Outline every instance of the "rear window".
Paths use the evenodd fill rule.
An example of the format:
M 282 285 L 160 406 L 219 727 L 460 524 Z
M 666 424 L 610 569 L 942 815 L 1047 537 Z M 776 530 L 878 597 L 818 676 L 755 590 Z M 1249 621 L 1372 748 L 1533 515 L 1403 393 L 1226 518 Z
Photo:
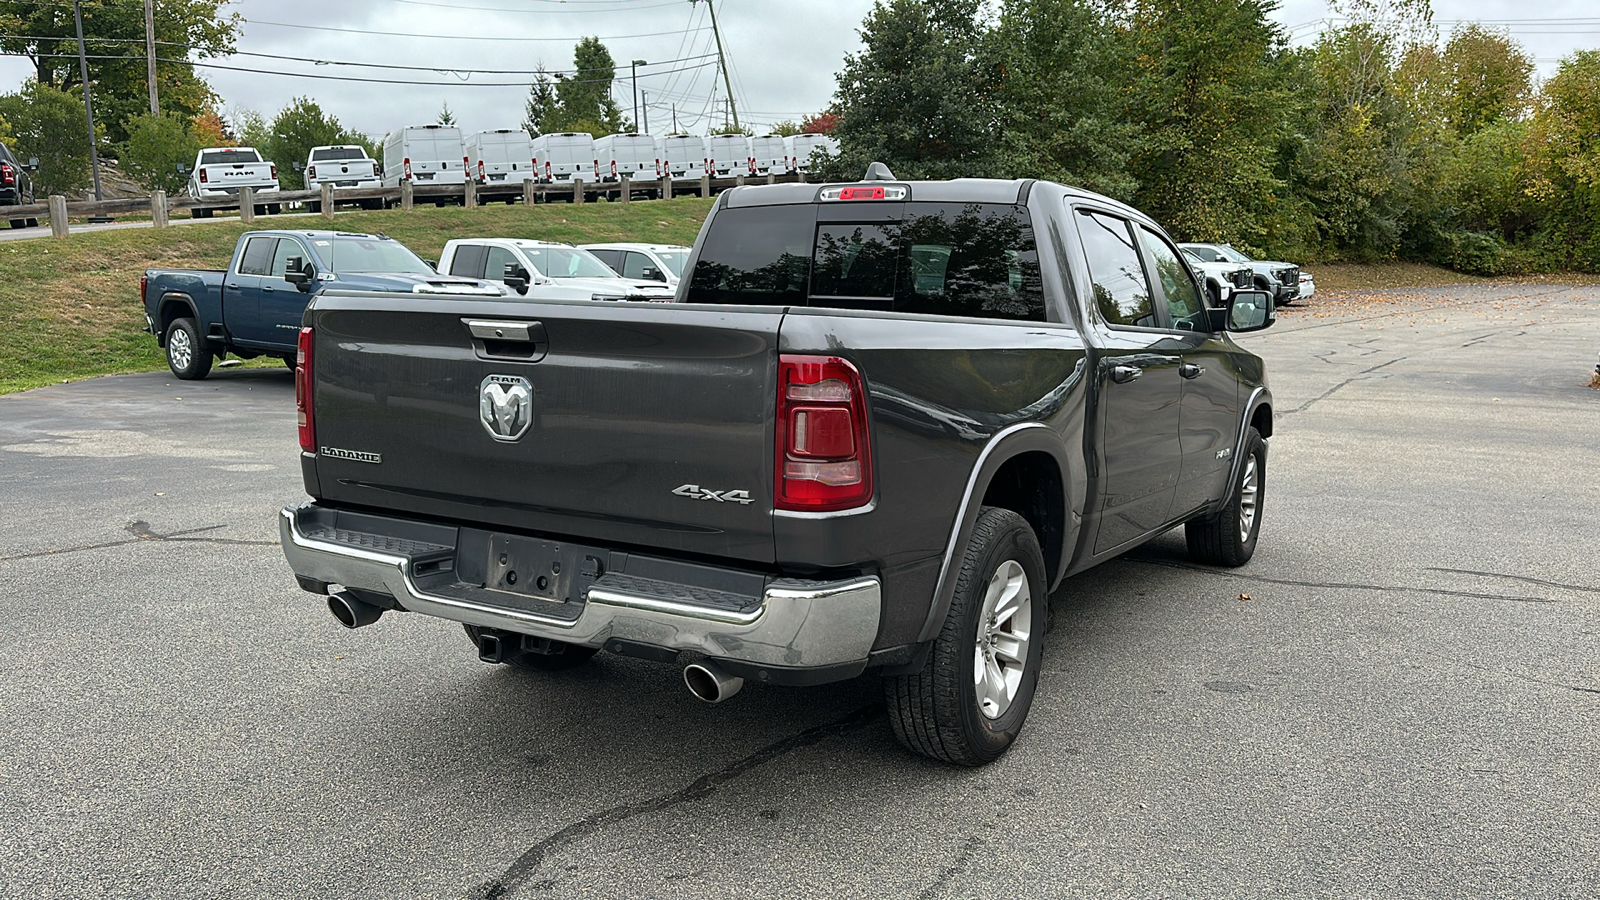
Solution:
M 943 203 L 904 203 L 902 215 L 872 222 L 831 222 L 827 219 L 846 217 L 844 207 L 812 204 L 720 210 L 706 235 L 690 281 L 688 302 L 781 305 L 883 310 L 910 313 L 1040 321 L 1046 319 L 1035 244 L 1025 211 L 1012 205 Z M 878 204 L 865 213 L 886 209 Z
M 353 160 L 367 159 L 365 151 L 358 147 L 352 147 L 342 148 L 328 148 L 313 150 L 312 155 L 312 161 Z
M 203 151 L 201 158 L 201 165 L 220 164 L 257 163 L 261 161 L 259 154 L 253 149 L 247 148 L 243 149 L 222 149 Z

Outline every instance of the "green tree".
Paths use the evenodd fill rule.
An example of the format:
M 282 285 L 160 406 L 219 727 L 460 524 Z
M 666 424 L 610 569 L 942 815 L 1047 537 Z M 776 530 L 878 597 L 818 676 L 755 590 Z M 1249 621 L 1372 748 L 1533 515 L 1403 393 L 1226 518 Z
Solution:
M 1600 96 L 1600 50 L 1580 50 L 1563 60 L 1556 75 L 1544 85 L 1532 126 L 1532 136 L 1537 148 L 1537 173 L 1529 190 L 1547 205 L 1547 219 L 1541 223 L 1538 239 L 1549 261 L 1561 266 L 1577 266 L 1589 271 L 1600 271 L 1600 106 L 1594 99 Z
M 110 139 L 119 143 L 127 138 L 126 119 L 149 111 L 147 62 L 144 49 L 145 30 L 142 0 L 102 0 L 82 5 L 85 42 L 97 122 L 104 122 Z M 191 119 L 217 98 L 189 60 L 231 54 L 242 19 L 222 11 L 228 0 L 163 0 L 155 5 L 155 36 L 157 41 L 157 85 L 161 109 Z M 48 88 L 71 89 L 80 83 L 74 20 L 70 4 L 42 3 L 32 0 L 0 0 L 0 30 L 13 37 L 0 38 L 0 53 L 28 57 L 34 68 L 36 81 Z
M 792 120 L 785 120 L 774 123 L 768 133 L 786 137 L 802 133 L 801 126 L 796 122 Z
M 1459 135 L 1467 136 L 1498 122 L 1520 118 L 1527 110 L 1532 97 L 1532 78 L 1534 63 L 1530 56 L 1506 34 L 1488 30 L 1473 22 L 1453 34 L 1442 55 L 1442 67 L 1448 80 L 1442 100 L 1449 121 Z
M 942 178 L 992 175 L 998 168 L 997 140 L 999 133 L 992 74 L 978 58 L 987 29 L 979 23 L 979 0 L 877 0 L 861 28 L 862 52 L 846 56 L 832 105 L 840 115 L 835 135 L 842 145 L 839 154 L 820 165 L 824 178 L 858 178 L 871 161 L 882 161 L 901 178 Z
M 615 76 L 615 63 L 609 51 L 597 37 L 585 37 L 574 47 L 575 71 L 569 74 L 556 74 L 554 86 L 558 105 L 557 116 L 543 131 L 587 131 L 597 137 L 624 131 L 627 126 L 610 92 Z
M 553 81 L 541 64 L 537 69 L 525 106 L 524 130 L 530 135 L 536 137 L 549 131 L 560 115 L 559 102 Z
M 1135 203 L 1183 240 L 1227 240 L 1258 248 L 1267 244 L 1283 187 L 1273 171 L 1274 151 L 1288 117 L 1288 101 L 1273 64 L 1284 51 L 1282 30 L 1268 18 L 1269 0 L 1134 0 L 1130 25 L 1133 74 L 1129 80 L 1130 116 L 1141 132 L 1129 162 L 1129 171 L 1138 184 Z
M 202 145 L 187 121 L 173 113 L 163 113 L 155 117 L 148 113 L 128 119 L 127 126 L 129 137 L 124 143 L 120 158 L 125 172 L 152 190 L 165 190 L 170 196 L 183 192 L 188 180 L 188 173 L 179 169 L 180 164 L 185 167 L 191 165 Z
M 437 124 L 451 126 L 456 125 L 456 120 L 447 101 L 442 106 L 437 116 Z
M 239 110 L 230 115 L 233 134 L 237 135 L 236 146 L 252 147 L 260 150 L 270 144 L 272 135 L 271 126 L 262 114 L 253 110 Z
M 40 166 L 33 179 L 35 193 L 41 197 L 53 193 L 67 193 L 83 189 L 91 180 L 89 145 L 85 109 L 80 93 L 53 88 L 30 79 L 17 93 L 0 96 L 0 117 L 10 124 L 15 141 L 12 148 L 20 159 L 39 158 Z M 100 139 L 104 139 L 104 129 L 98 128 Z
M 1131 199 L 1136 183 L 1127 168 L 1138 130 L 1127 118 L 1126 84 L 1128 64 L 1126 33 L 1116 27 L 1097 0 L 1011 0 L 1004 8 L 998 27 L 990 37 L 988 54 L 1003 75 L 997 96 L 1006 174 L 1021 177 L 1037 177 L 1075 185 L 1126 200 Z

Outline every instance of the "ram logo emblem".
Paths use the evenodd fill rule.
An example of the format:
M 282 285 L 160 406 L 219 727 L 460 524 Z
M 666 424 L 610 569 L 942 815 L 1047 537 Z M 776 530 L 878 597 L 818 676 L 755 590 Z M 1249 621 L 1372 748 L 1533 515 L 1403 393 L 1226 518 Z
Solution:
M 480 384 L 480 422 L 495 440 L 507 442 L 519 440 L 528 429 L 533 417 L 533 393 L 531 383 L 524 377 L 490 374 Z
M 685 484 L 673 490 L 672 494 L 698 500 L 737 503 L 743 505 L 754 503 L 747 490 L 732 490 L 716 491 L 704 488 L 695 484 Z

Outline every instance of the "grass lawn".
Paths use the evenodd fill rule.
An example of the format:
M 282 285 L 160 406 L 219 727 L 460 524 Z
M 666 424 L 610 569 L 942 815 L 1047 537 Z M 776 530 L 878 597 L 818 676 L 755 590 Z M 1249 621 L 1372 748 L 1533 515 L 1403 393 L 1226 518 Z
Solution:
M 579 242 L 632 241 L 691 245 L 713 200 L 683 197 L 664 202 L 514 205 L 498 205 L 469 209 L 453 207 L 341 213 L 335 218 L 258 216 L 253 227 L 235 222 L 186 224 L 163 229 L 133 229 L 74 234 L 64 240 L 44 238 L 0 243 L 0 394 L 99 375 L 163 369 L 166 363 L 154 337 L 145 332 L 138 284 L 145 268 L 226 268 L 239 235 L 250 230 L 278 228 L 381 232 L 401 241 L 424 258 L 437 259 L 448 238 L 509 237 Z

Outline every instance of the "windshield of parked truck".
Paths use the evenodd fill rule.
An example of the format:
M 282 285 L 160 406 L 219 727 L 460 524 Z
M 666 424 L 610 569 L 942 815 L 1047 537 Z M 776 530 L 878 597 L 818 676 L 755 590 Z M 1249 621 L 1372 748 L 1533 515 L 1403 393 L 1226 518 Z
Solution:
M 260 163 L 261 159 L 256 150 L 249 148 L 226 148 L 204 151 L 201 156 L 201 165 L 222 164 Z
M 522 247 L 522 251 L 537 270 L 546 277 L 555 278 L 583 277 L 588 278 L 619 278 L 616 273 L 588 251 L 574 248 L 548 247 Z
M 332 238 L 317 238 L 311 240 L 318 254 L 336 274 L 434 274 L 434 270 L 425 262 L 405 246 L 393 240 L 361 236 L 337 236 Z
M 663 263 L 674 277 L 681 277 L 684 266 L 688 257 L 688 252 L 683 250 L 659 250 L 654 253 Z
M 360 160 L 367 158 L 365 151 L 358 147 L 333 147 L 313 150 L 312 155 L 312 161 Z

